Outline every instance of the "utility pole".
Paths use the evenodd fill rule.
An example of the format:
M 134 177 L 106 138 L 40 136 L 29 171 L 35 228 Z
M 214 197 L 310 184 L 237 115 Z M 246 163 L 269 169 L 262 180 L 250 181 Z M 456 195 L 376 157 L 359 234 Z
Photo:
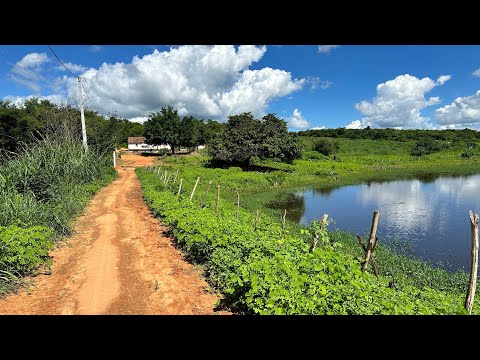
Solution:
M 78 83 L 79 100 L 81 116 L 82 133 L 83 143 L 85 150 L 88 150 L 87 140 L 86 129 L 83 104 L 84 103 L 83 99 L 83 95 L 81 87 L 81 80 L 80 76 L 77 77 Z

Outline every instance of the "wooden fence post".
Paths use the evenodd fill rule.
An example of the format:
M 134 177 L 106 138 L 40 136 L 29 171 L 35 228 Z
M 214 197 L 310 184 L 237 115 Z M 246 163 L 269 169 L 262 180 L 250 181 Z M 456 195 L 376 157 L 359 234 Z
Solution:
M 113 150 L 113 167 L 116 167 L 116 152 L 117 151 Z
M 470 211 L 469 214 L 470 219 L 471 235 L 472 246 L 471 249 L 471 269 L 468 289 L 467 296 L 465 302 L 465 307 L 470 315 L 473 307 L 474 298 L 476 289 L 476 285 L 478 268 L 478 257 L 479 239 L 478 237 L 479 233 L 478 231 L 479 215 Z
M 362 271 L 366 270 L 373 250 L 375 246 L 378 239 L 376 238 L 377 226 L 378 226 L 379 212 L 380 211 L 376 210 L 373 215 L 369 241 L 368 242 L 364 261 L 362 264 Z
M 216 204 L 216 214 L 218 214 L 219 208 L 220 192 L 220 185 L 219 183 L 217 187 Z
M 237 204 L 236 217 L 238 220 L 239 216 L 240 198 L 239 191 L 237 191 Z
M 166 180 L 165 184 L 168 185 L 168 183 L 172 174 L 170 173 L 167 179 Z
M 312 243 L 310 248 L 310 252 L 313 252 L 315 249 L 319 240 L 319 238 L 320 237 L 316 236 L 312 239 Z M 324 214 L 321 220 L 320 225 L 322 228 L 326 223 L 328 218 L 328 214 Z
M 206 189 L 204 193 L 201 201 L 200 208 L 203 208 L 205 204 L 205 200 L 208 193 L 210 189 L 212 182 L 213 181 L 209 181 Z
M 181 179 L 179 185 L 179 187 L 177 195 L 178 196 L 180 195 L 182 187 L 183 179 Z
M 283 216 L 281 216 L 282 224 L 282 237 L 285 229 L 285 222 L 286 214 L 287 210 L 285 208 L 284 211 Z
M 378 238 L 376 238 L 374 248 L 373 246 L 371 257 L 372 267 L 375 275 L 379 280 L 379 274 L 374 255 L 374 251 L 378 242 Z M 363 240 L 360 235 L 357 235 L 357 238 L 358 242 L 361 246 L 364 252 L 364 255 L 366 255 L 367 250 L 367 246 L 365 245 Z
M 196 188 L 200 179 L 200 177 L 198 177 L 195 184 L 190 197 L 190 201 L 192 201 Z
M 255 221 L 254 228 L 255 232 L 257 229 L 257 227 L 260 215 L 259 212 L 258 208 L 256 211 L 256 216 Z

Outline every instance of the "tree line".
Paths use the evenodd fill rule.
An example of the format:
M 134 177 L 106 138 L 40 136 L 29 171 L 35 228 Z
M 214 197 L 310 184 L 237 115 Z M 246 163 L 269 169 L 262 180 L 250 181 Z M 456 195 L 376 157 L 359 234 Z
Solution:
M 35 97 L 24 102 L 22 106 L 16 106 L 8 101 L 0 101 L 0 153 L 16 153 L 21 150 L 22 145 L 28 145 L 35 141 L 50 134 L 70 136 L 81 139 L 81 126 L 79 110 L 71 105 L 59 105 L 46 100 L 40 100 Z M 95 111 L 87 109 L 85 113 L 85 119 L 87 132 L 88 146 L 104 151 L 127 143 L 128 136 L 143 136 L 143 125 L 120 118 L 115 114 L 105 117 Z
M 430 138 L 434 140 L 453 141 L 480 140 L 480 132 L 468 128 L 462 129 L 430 130 L 411 129 L 401 130 L 391 128 L 379 129 L 373 129 L 369 127 L 361 129 L 331 128 L 325 129 L 299 131 L 298 136 L 324 137 L 358 139 L 385 140 L 404 141 L 418 140 L 426 138 Z

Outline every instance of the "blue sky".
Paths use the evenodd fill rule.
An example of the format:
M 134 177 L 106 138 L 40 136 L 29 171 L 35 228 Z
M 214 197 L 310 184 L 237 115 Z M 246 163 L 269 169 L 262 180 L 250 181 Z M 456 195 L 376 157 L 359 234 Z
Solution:
M 51 46 L 66 65 L 85 79 L 84 86 L 91 100 L 85 104 L 104 114 L 115 112 L 120 116 L 137 121 L 145 120 L 149 113 L 167 105 L 175 106 L 182 114 L 191 114 L 198 117 L 225 120 L 228 115 L 250 110 L 257 116 L 272 112 L 288 121 L 291 131 L 309 128 L 333 127 L 460 128 L 480 129 L 480 46 L 387 45 L 254 46 L 194 46 L 152 45 L 148 46 L 98 45 Z M 19 104 L 26 98 L 33 96 L 45 97 L 57 102 L 77 101 L 76 79 L 62 69 L 46 45 L 23 46 L 0 46 L 0 99 L 8 99 Z

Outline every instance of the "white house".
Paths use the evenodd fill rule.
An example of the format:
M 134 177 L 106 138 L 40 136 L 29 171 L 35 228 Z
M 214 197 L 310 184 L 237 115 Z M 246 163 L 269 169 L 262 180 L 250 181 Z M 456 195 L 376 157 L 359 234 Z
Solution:
M 166 144 L 167 145 L 152 145 L 146 144 L 145 139 L 145 137 L 128 137 L 128 150 L 139 151 L 152 151 L 162 149 L 171 149 L 170 145 Z

